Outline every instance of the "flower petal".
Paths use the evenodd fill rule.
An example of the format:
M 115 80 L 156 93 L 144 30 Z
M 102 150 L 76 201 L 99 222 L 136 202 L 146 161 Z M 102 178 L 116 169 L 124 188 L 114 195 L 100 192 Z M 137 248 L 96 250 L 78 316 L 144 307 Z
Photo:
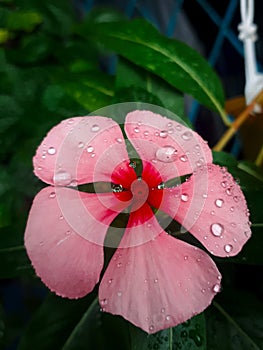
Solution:
M 147 161 L 152 163 L 160 173 L 163 181 L 180 176 L 192 173 L 195 168 L 201 165 L 207 164 L 212 162 L 212 155 L 210 149 L 202 138 L 195 132 L 183 125 L 153 112 L 137 110 L 127 114 L 125 124 L 125 132 L 143 161 Z
M 56 126 L 52 128 L 40 145 L 33 160 L 35 174 L 43 181 L 49 184 L 55 184 L 59 186 L 67 186 L 73 183 L 81 184 L 90 182 L 101 181 L 111 181 L 111 175 L 114 167 L 128 157 L 122 133 L 119 125 L 109 118 L 88 116 L 90 117 L 78 117 L 65 120 Z M 96 170 L 97 161 L 107 150 L 107 155 L 101 163 L 100 168 Z
M 59 188 L 47 187 L 40 191 L 35 198 L 28 219 L 25 235 L 25 245 L 29 256 L 35 269 L 37 274 L 48 287 L 59 295 L 70 298 L 76 298 L 84 296 L 92 290 L 99 279 L 100 273 L 103 266 L 103 243 L 109 224 L 118 213 L 110 210 L 106 210 L 98 199 L 96 194 L 81 194 L 84 198 L 77 196 L 78 192 L 67 188 Z
M 107 312 L 120 315 L 148 333 L 154 333 L 160 330 L 175 326 L 180 323 L 203 311 L 211 302 L 214 296 L 220 289 L 221 276 L 214 263 L 208 255 L 198 248 L 193 247 L 162 232 L 156 239 L 135 247 L 117 249 L 105 272 L 99 288 L 99 298 L 102 309 Z M 124 234 L 124 240 L 129 240 L 132 232 Z M 156 220 L 153 230 L 160 231 Z M 134 232 L 138 229 L 134 226 Z
M 170 215 L 181 224 L 189 231 L 207 248 L 209 252 L 217 256 L 234 256 L 240 251 L 251 235 L 248 210 L 245 198 L 239 186 L 227 170 L 216 165 L 210 165 L 207 167 L 203 167 L 199 169 L 193 174 L 189 180 L 178 187 L 164 190 L 163 197 L 160 209 Z

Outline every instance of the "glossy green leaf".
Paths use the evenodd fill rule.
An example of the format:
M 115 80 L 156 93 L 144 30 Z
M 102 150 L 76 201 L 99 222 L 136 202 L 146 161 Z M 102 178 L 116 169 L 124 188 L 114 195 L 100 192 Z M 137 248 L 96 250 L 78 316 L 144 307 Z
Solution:
M 208 350 L 261 350 L 263 347 L 263 305 L 262 301 L 252 293 L 243 291 L 239 289 L 235 289 L 231 292 L 229 289 L 222 292 L 222 300 L 213 302 L 213 306 L 208 309 L 206 313 L 207 319 L 207 333 Z
M 204 314 L 199 314 L 201 315 L 196 316 L 182 324 L 170 329 L 163 330 L 152 335 L 148 335 L 144 332 L 137 328 L 133 326 L 130 327 L 131 333 L 131 350 L 153 349 L 164 350 L 203 350 L 207 349 L 206 344 L 206 330 Z
M 203 57 L 193 49 L 181 42 L 162 36 L 152 25 L 141 19 L 136 19 L 131 21 L 124 21 L 108 23 L 90 23 L 86 21 L 76 28 L 76 31 L 82 35 L 103 44 L 110 50 L 114 51 L 125 58 L 159 76 L 179 90 L 192 95 L 200 102 L 217 111 L 223 116 L 225 116 L 224 107 L 224 96 L 222 86 L 218 77 Z
M 183 95 L 178 90 L 174 88 L 162 79 L 147 71 L 124 59 L 119 59 L 117 67 L 115 87 L 116 85 L 116 95 L 121 101 L 125 102 L 125 96 L 126 101 L 138 101 L 157 104 L 169 110 L 181 118 L 187 123 L 190 121 L 184 116 L 184 102 Z M 123 93 L 126 91 L 130 91 L 130 99 Z M 141 91 L 141 94 L 136 95 L 134 93 Z M 131 99 L 132 95 L 135 95 L 133 99 Z
M 36 348 L 40 350 L 60 349 L 63 350 L 81 350 L 92 349 L 101 350 L 118 349 L 120 345 L 122 350 L 129 349 L 128 344 L 128 328 L 126 322 L 122 318 L 101 312 L 100 307 L 96 297 L 94 300 L 94 292 L 86 297 L 78 300 L 70 300 L 50 295 L 48 297 L 34 316 L 21 340 L 18 350 L 26 350 Z

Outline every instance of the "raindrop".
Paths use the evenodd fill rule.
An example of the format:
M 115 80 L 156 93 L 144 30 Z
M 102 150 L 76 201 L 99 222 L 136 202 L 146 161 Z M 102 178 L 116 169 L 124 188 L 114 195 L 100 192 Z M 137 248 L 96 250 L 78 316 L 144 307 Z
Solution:
M 224 250 L 228 253 L 229 253 L 233 250 L 233 246 L 231 244 L 227 244 L 224 246 Z
M 182 130 L 182 126 L 179 124 L 178 125 L 177 124 L 175 128 L 177 131 L 181 131 Z
M 63 220 L 64 219 L 63 215 L 60 215 L 59 218 L 61 220 Z
M 188 158 L 187 157 L 186 155 L 183 155 L 179 158 L 182 162 L 186 162 Z
M 200 144 L 199 146 L 198 144 L 194 146 L 195 150 L 198 150 L 196 151 L 200 150 Z
M 71 233 L 71 231 L 69 229 L 67 232 L 66 230 L 66 234 L 68 237 Z
M 139 133 L 140 131 L 141 130 L 137 127 L 135 127 L 134 130 L 135 133 Z
M 188 260 L 188 256 L 184 256 L 184 260 Z
M 167 125 L 168 128 L 171 128 L 173 126 L 172 122 L 169 122 Z
M 233 198 L 235 202 L 238 202 L 239 201 L 239 197 L 238 196 L 234 196 Z
M 156 164 L 158 162 L 156 161 L 158 160 L 154 159 L 153 158 L 152 163 Z
M 216 199 L 215 204 L 218 208 L 221 208 L 223 206 L 224 202 L 224 200 L 222 199 Z
M 118 193 L 123 191 L 123 188 L 121 184 L 112 184 L 112 190 L 114 193 Z
M 192 135 L 193 134 L 189 131 L 185 131 L 187 132 L 184 132 L 181 136 L 183 140 L 187 141 L 191 139 Z
M 95 153 L 92 153 L 91 156 L 91 158 L 94 158 L 95 157 Z
M 165 312 L 165 308 L 162 308 L 161 311 L 161 313 L 164 313 Z
M 83 142 L 79 142 L 78 145 L 79 148 L 83 148 L 84 147 L 84 143 Z
M 154 279 L 154 283 L 158 283 L 158 279 L 156 279 L 158 278 Z
M 170 146 L 165 146 L 161 148 L 159 148 L 156 152 L 156 158 L 161 161 L 167 163 L 172 162 L 176 159 L 177 151 L 174 147 Z
M 219 237 L 221 236 L 224 230 L 224 228 L 221 224 L 217 223 L 215 223 L 211 225 L 211 231 L 214 236 Z
M 98 132 L 100 129 L 99 125 L 95 124 L 91 127 L 91 131 L 94 132 Z
M 166 138 L 168 136 L 168 132 L 166 130 L 162 130 L 159 135 L 161 138 Z
M 215 215 L 215 211 L 212 210 L 210 213 L 211 215 Z
M 54 147 L 50 147 L 47 152 L 49 153 L 47 154 L 54 155 L 56 153 L 56 149 Z
M 168 315 L 164 318 L 168 321 L 172 318 L 170 317 L 172 316 Z
M 55 198 L 56 195 L 55 192 L 52 192 L 49 194 L 49 198 Z
M 94 149 L 92 146 L 88 146 L 87 148 L 87 152 L 90 153 L 91 153 L 95 150 Z
M 144 131 L 144 135 L 147 137 L 149 135 L 149 131 Z
M 153 331 L 154 330 L 154 326 L 152 324 L 149 328 L 150 331 Z
M 109 279 L 108 282 L 110 285 L 112 283 L 113 279 Z
M 129 164 L 129 168 L 130 167 L 134 169 L 136 168 L 136 162 L 135 161 L 131 161 Z
M 226 194 L 230 196 L 232 195 L 232 188 L 230 187 L 229 186 L 226 190 Z
M 215 284 L 213 287 L 213 292 L 218 293 L 220 290 L 220 285 L 219 284 Z
M 101 300 L 101 304 L 102 306 L 107 305 L 108 301 L 106 298 Z
M 222 181 L 221 184 L 221 186 L 225 188 L 228 184 L 228 182 L 226 181 Z
M 56 185 L 62 185 L 60 186 L 67 185 L 71 182 L 71 176 L 68 172 L 62 171 L 60 171 L 54 175 L 53 180 Z
M 203 198 L 207 198 L 208 196 L 205 192 L 202 196 Z
M 117 294 L 120 298 L 122 296 L 122 292 L 120 291 L 118 291 Z
M 116 142 L 120 144 L 120 142 L 121 144 L 123 140 L 120 138 L 116 138 L 116 140 L 115 138 Z
M 158 185 L 157 187 L 160 191 L 160 189 L 164 189 L 165 188 L 165 184 L 163 182 L 159 184 Z
M 234 211 L 234 207 L 230 207 L 230 211 L 233 212 Z
M 78 185 L 78 184 L 77 180 L 73 180 L 70 182 L 70 186 L 75 187 L 79 186 Z
M 40 172 L 42 169 L 42 167 L 39 166 L 38 169 Z
M 122 266 L 122 263 L 120 262 L 116 264 L 118 265 L 117 266 L 118 268 Z
M 185 193 L 181 195 L 181 199 L 183 202 L 187 202 L 189 198 L 188 194 Z

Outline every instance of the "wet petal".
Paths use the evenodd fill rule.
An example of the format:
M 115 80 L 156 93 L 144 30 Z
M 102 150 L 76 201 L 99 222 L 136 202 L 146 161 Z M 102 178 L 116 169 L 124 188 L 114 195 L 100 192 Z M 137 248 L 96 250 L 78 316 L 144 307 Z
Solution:
M 130 140 L 143 161 L 147 161 L 152 163 L 160 173 L 164 182 L 172 178 L 192 173 L 198 166 L 212 162 L 212 155 L 210 150 L 206 143 L 197 133 L 185 126 L 179 123 L 162 116 L 149 111 L 142 111 L 138 110 L 130 113 L 126 116 L 125 127 L 126 134 Z
M 220 289 L 221 276 L 211 258 L 204 252 L 172 237 L 163 232 L 157 238 L 139 246 L 127 248 L 118 249 L 110 262 L 101 282 L 99 290 L 99 298 L 101 306 L 104 311 L 123 316 L 127 320 L 149 333 L 154 333 L 162 329 L 172 327 L 203 311 L 211 302 L 214 296 Z
M 163 198 L 160 209 L 173 217 L 189 231 L 207 248 L 209 252 L 217 256 L 234 256 L 240 251 L 251 235 L 248 210 L 245 198 L 239 186 L 225 168 L 221 168 L 216 165 L 209 165 L 211 166 L 199 168 L 190 179 L 177 188 L 163 190 Z
M 65 120 L 56 126 L 52 128 L 40 145 L 33 160 L 35 174 L 43 181 L 49 184 L 55 184 L 59 186 L 67 186 L 75 183 L 80 184 L 97 181 L 111 181 L 111 177 L 114 167 L 128 157 L 122 133 L 117 123 L 107 117 L 78 117 Z M 100 168 L 97 168 L 98 159 L 107 152 L 107 155 L 100 164 Z
M 118 212 L 107 210 L 98 199 L 97 195 L 84 193 L 79 196 L 77 191 L 66 188 L 59 188 L 47 187 L 40 191 L 34 200 L 28 219 L 25 235 L 25 245 L 29 256 L 36 273 L 48 287 L 59 295 L 70 298 L 76 298 L 84 296 L 92 290 L 98 281 L 103 264 L 103 243 L 109 225 Z

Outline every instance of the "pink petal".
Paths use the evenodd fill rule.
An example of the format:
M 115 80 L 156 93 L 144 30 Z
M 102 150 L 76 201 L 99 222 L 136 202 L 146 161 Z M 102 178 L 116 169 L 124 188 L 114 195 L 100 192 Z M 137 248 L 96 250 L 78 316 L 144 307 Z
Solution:
M 118 213 L 114 211 L 106 210 L 104 206 L 98 199 L 96 194 L 90 194 L 84 193 L 79 195 L 78 191 L 66 188 L 59 188 L 47 187 L 40 191 L 35 198 L 28 219 L 25 235 L 25 245 L 29 256 L 37 274 L 48 287 L 59 295 L 70 298 L 76 298 L 84 296 L 92 290 L 99 279 L 100 273 L 103 266 L 103 243 L 109 224 Z
M 209 252 L 217 256 L 234 256 L 240 251 L 251 235 L 248 210 L 245 198 L 239 186 L 225 168 L 221 168 L 216 165 L 211 165 L 199 168 L 189 180 L 178 187 L 164 190 L 163 197 L 160 209 L 173 217 L 189 231 L 207 248 Z
M 208 255 L 202 251 L 170 236 L 163 232 L 156 239 L 135 247 L 117 249 L 102 279 L 99 290 L 99 298 L 101 306 L 104 311 L 123 316 L 127 320 L 149 333 L 154 333 L 160 330 L 175 326 L 180 323 L 203 311 L 211 302 L 216 293 L 220 290 L 220 284 L 221 276 L 214 263 Z M 124 240 L 129 240 L 131 233 L 125 233 Z M 159 230 L 157 220 L 152 230 Z M 135 234 L 138 227 L 134 227 Z
M 55 184 L 59 186 L 65 186 L 98 181 L 111 181 L 112 170 L 121 162 L 128 157 L 122 133 L 117 123 L 108 118 L 102 117 L 93 117 L 78 117 L 62 121 L 61 123 L 51 129 L 39 147 L 33 160 L 35 174 L 43 181 L 49 184 Z M 96 168 L 101 155 L 104 155 L 103 162 L 100 162 L 100 167 Z
M 161 174 L 163 181 L 180 176 L 192 173 L 194 169 L 202 164 L 212 163 L 212 155 L 210 150 L 206 143 L 197 133 L 185 126 L 179 123 L 162 116 L 149 111 L 142 111 L 138 110 L 130 113 L 126 116 L 125 127 L 125 132 L 143 161 L 151 162 Z

